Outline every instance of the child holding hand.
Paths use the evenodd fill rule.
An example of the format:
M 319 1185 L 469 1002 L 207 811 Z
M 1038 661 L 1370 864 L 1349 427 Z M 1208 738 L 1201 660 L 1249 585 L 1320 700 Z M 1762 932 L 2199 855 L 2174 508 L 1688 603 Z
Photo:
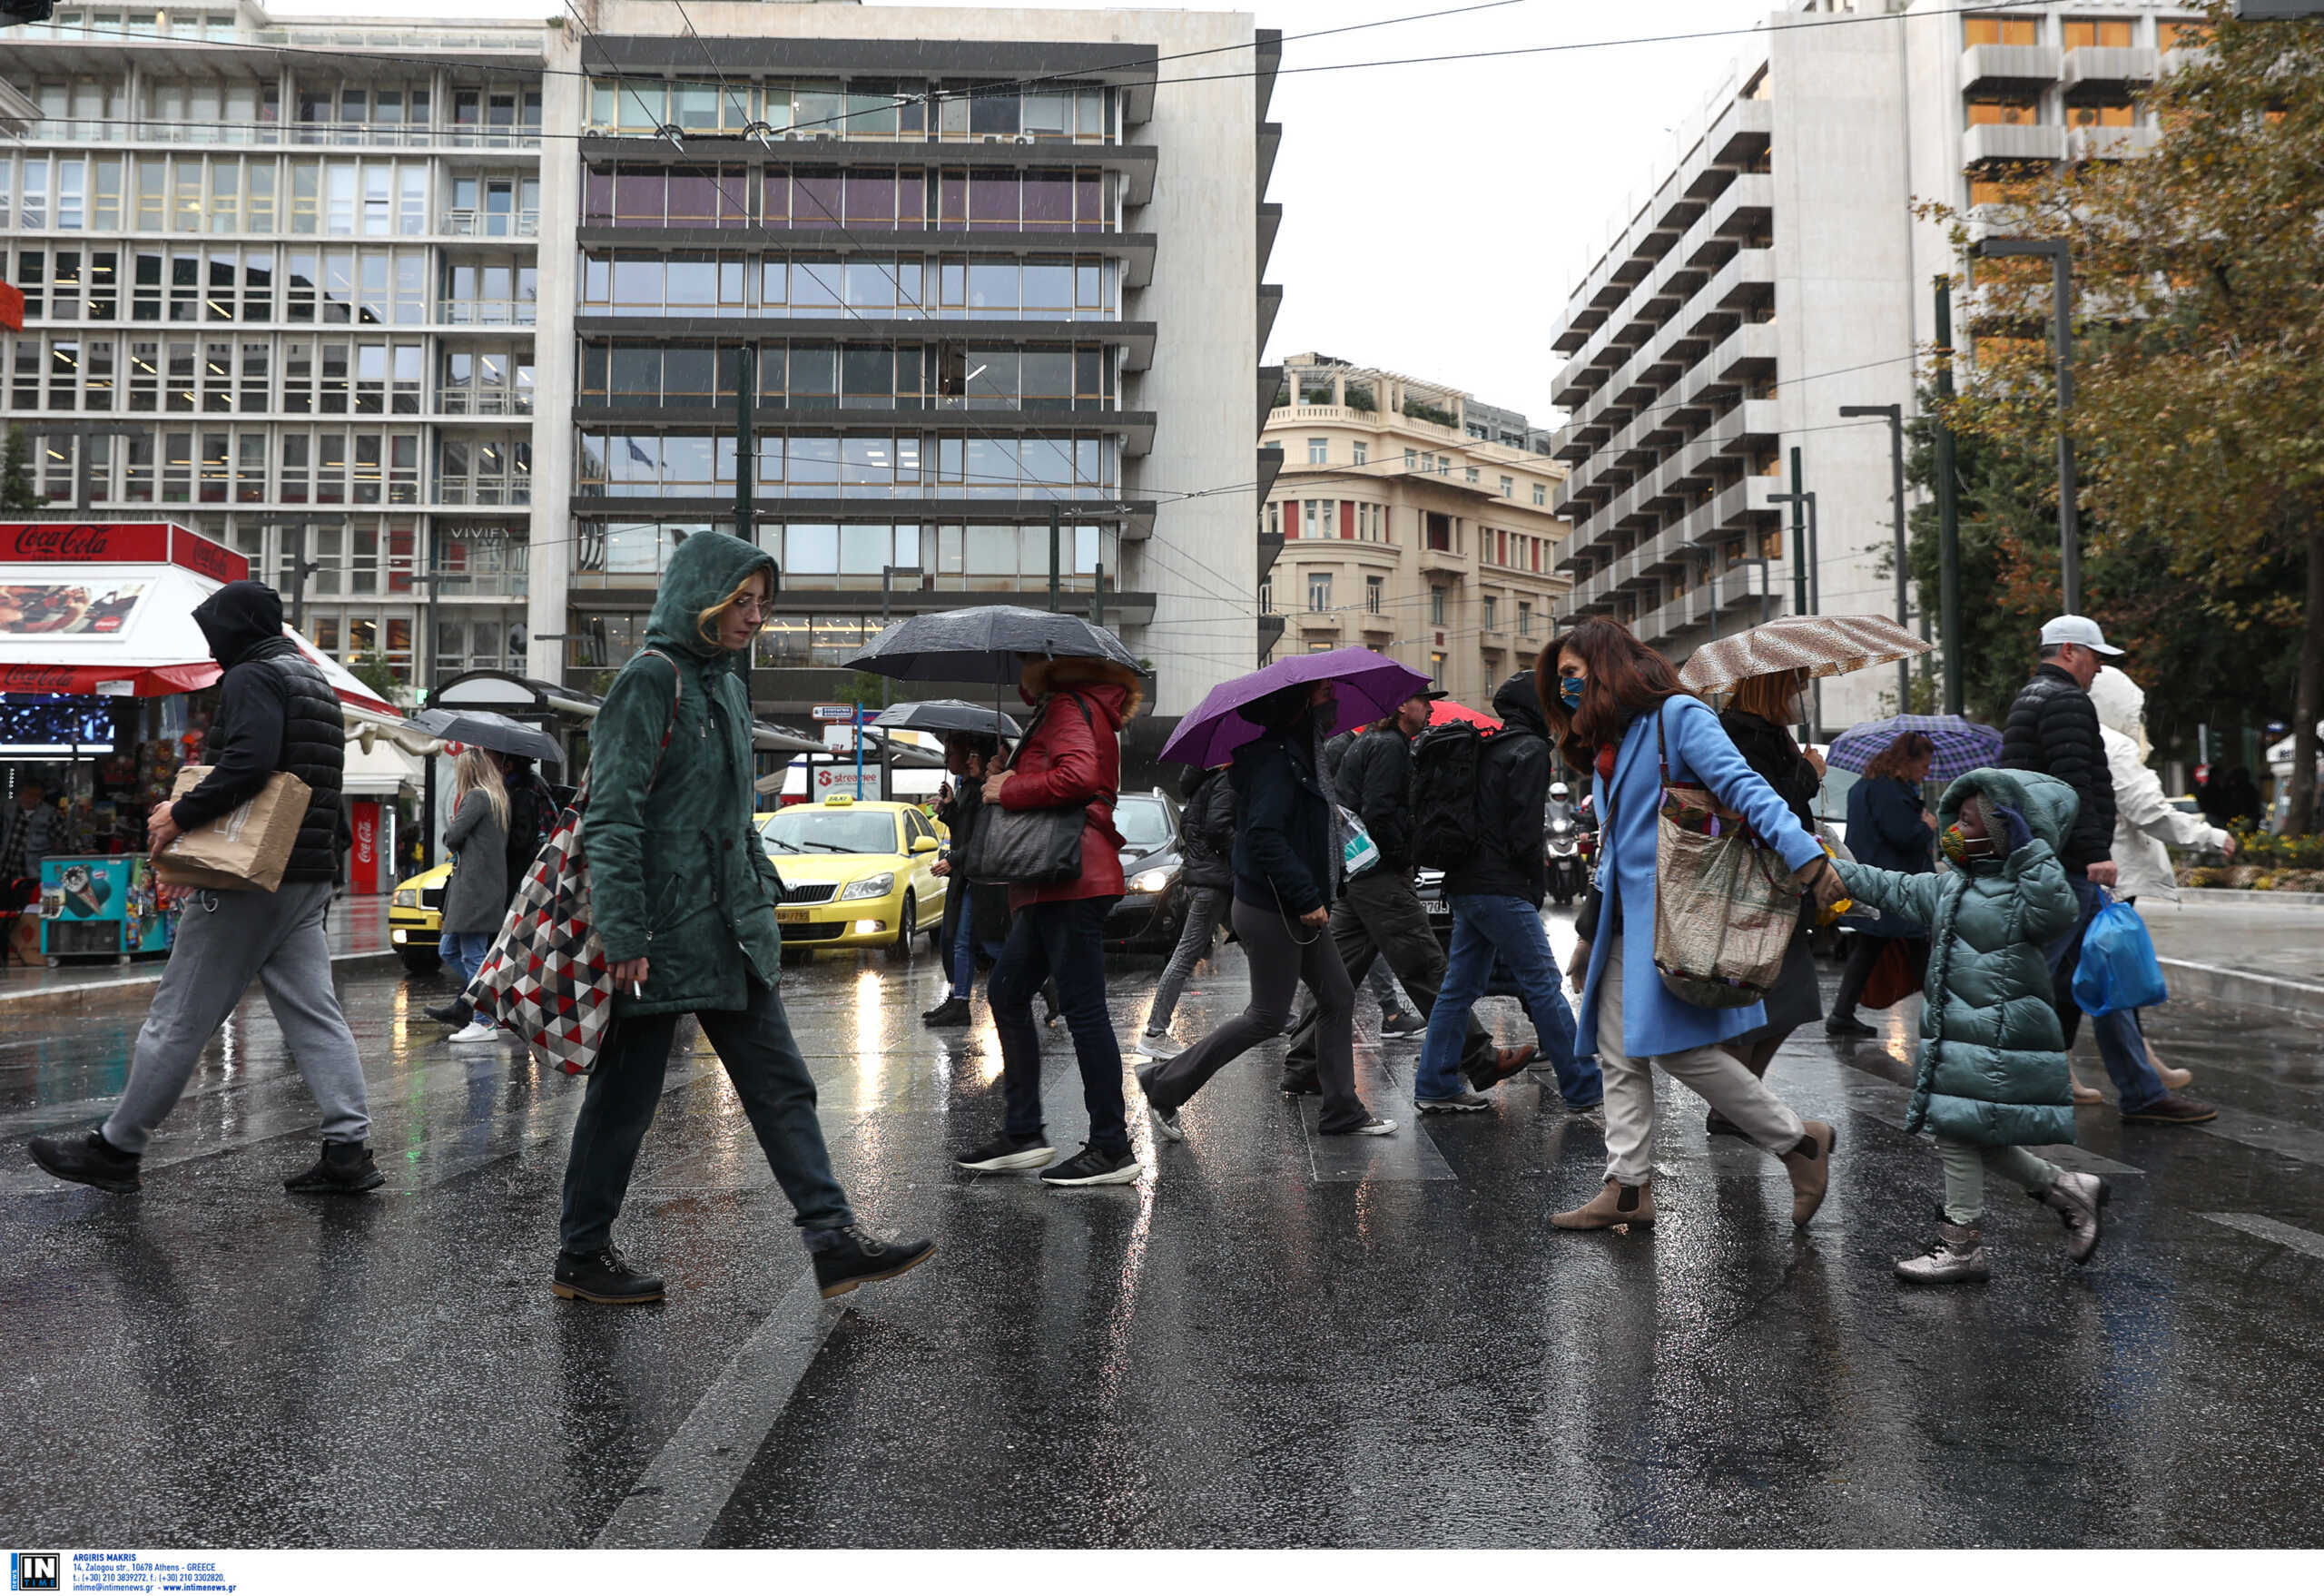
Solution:
M 2070 1077 L 2043 947 L 2074 923 L 2078 904 L 2053 849 L 2075 818 L 2079 800 L 2064 783 L 2037 773 L 1982 769 L 1955 780 L 1939 804 L 1940 843 L 1953 869 L 1941 874 L 1905 874 L 1846 862 L 1837 866 L 1852 897 L 1931 928 L 1920 1055 L 1905 1129 L 1933 1131 L 1945 1172 L 1945 1220 L 1926 1254 L 1897 1261 L 1895 1273 L 1905 1282 L 1932 1285 L 1986 1281 L 1991 1274 L 1981 1235 L 1985 1174 L 2013 1181 L 2061 1217 L 2071 1262 L 2084 1265 L 2097 1249 L 2108 1187 L 2098 1177 L 2064 1172 L 2026 1149 L 2075 1140 Z

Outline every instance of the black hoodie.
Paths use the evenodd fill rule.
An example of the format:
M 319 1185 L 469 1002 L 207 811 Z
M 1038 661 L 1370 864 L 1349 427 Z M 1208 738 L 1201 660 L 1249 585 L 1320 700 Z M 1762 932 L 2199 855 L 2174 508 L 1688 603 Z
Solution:
M 344 764 L 343 717 L 329 682 L 283 634 L 281 600 L 271 587 L 248 580 L 230 583 L 198 606 L 193 616 L 223 671 L 217 710 L 205 740 L 202 759 L 212 773 L 172 807 L 179 828 L 189 830 L 222 816 L 257 793 L 272 773 L 288 770 L 311 789 L 308 809 L 284 880 L 331 880 L 335 873 L 340 825 L 340 793 Z
M 1554 769 L 1551 746 L 1531 671 L 1514 674 L 1496 690 L 1491 706 L 1505 725 L 1487 741 L 1478 769 L 1477 811 L 1484 842 L 1473 856 L 1446 872 L 1443 890 L 1446 895 L 1519 896 L 1539 908 L 1546 890 L 1543 837 L 1545 804 Z

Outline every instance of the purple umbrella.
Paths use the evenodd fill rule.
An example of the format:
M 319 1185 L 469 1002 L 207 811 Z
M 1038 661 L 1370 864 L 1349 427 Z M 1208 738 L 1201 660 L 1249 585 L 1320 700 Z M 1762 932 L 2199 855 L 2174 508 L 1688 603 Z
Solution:
M 1919 731 L 1930 739 L 1935 749 L 1930 778 L 1948 781 L 1972 770 L 1992 766 L 2001 754 L 2002 736 L 1995 729 L 1953 715 L 1935 716 L 1906 714 L 1857 724 L 1841 734 L 1829 746 L 1827 762 L 1834 767 L 1860 773 L 1902 734 Z
M 1337 706 L 1326 735 L 1346 725 L 1383 718 L 1416 693 L 1430 689 L 1430 679 L 1419 672 L 1364 647 L 1347 647 L 1319 654 L 1297 655 L 1215 686 L 1181 723 L 1160 752 L 1159 758 L 1210 769 L 1226 761 L 1236 748 L 1259 736 L 1264 729 L 1238 713 L 1243 707 L 1292 685 L 1329 681 L 1335 685 Z

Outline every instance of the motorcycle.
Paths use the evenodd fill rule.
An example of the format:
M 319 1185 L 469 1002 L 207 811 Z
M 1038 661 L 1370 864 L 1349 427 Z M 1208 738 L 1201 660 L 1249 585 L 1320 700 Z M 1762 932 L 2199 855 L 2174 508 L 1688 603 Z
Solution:
M 1549 892 L 1560 907 L 1569 906 L 1586 891 L 1588 877 L 1588 862 L 1595 834 L 1582 827 L 1570 805 L 1552 800 L 1545 821 L 1544 836 Z

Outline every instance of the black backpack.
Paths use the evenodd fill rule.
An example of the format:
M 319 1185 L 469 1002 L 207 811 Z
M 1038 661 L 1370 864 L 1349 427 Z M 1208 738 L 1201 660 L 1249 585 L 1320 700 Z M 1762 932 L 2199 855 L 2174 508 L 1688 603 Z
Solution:
M 1426 730 L 1413 747 L 1413 857 L 1423 867 L 1443 870 L 1474 857 L 1485 841 L 1477 803 L 1482 760 L 1492 733 L 1472 722 L 1454 720 Z

